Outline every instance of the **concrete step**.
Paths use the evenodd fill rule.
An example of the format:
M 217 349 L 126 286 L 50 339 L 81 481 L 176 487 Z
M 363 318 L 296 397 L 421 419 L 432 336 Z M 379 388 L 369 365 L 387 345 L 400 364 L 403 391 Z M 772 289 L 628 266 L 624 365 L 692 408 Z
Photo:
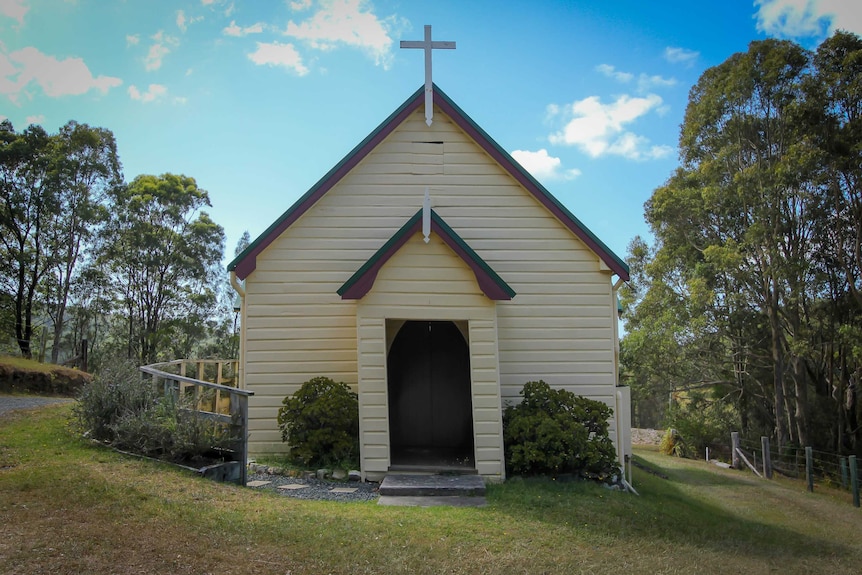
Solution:
M 397 474 L 390 473 L 386 475 L 379 488 L 379 496 L 415 497 L 483 497 L 485 493 L 485 482 L 479 475 L 419 475 Z

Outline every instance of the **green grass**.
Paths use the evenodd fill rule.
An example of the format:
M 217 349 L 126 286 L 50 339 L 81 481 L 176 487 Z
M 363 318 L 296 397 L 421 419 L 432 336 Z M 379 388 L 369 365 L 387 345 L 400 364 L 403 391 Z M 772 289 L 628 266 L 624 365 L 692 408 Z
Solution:
M 69 405 L 0 417 L 0 572 L 12 574 L 51 573 L 223 573 L 227 574 L 414 573 L 858 573 L 862 564 L 862 510 L 852 507 L 848 493 L 822 489 L 810 495 L 799 482 L 764 482 L 744 473 L 719 469 L 701 462 L 675 460 L 650 451 L 637 452 L 642 461 L 670 476 L 668 481 L 636 470 L 634 480 L 641 498 L 585 483 L 560 483 L 544 480 L 516 480 L 489 488 L 487 508 L 387 508 L 370 503 L 311 502 L 205 481 L 161 464 L 130 459 L 77 439 L 68 429 Z

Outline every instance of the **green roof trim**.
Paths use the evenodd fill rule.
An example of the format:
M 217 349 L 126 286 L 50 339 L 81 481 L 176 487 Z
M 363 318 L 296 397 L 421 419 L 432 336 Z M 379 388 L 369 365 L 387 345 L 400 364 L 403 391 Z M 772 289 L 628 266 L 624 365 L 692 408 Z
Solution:
M 486 296 L 493 300 L 510 300 L 517 294 L 432 208 L 431 213 L 431 232 L 436 234 L 465 262 L 474 274 L 480 288 Z M 336 291 L 344 299 L 361 299 L 370 291 L 381 268 L 415 233 L 421 231 L 423 211 L 420 209 Z

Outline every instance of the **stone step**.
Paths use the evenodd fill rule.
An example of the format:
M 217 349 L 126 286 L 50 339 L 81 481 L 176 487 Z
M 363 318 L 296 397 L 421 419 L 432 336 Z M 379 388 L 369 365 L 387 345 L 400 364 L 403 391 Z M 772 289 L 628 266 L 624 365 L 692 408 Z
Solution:
M 397 474 L 390 473 L 386 475 L 379 488 L 379 496 L 412 497 L 483 497 L 485 493 L 485 482 L 479 475 L 419 475 Z

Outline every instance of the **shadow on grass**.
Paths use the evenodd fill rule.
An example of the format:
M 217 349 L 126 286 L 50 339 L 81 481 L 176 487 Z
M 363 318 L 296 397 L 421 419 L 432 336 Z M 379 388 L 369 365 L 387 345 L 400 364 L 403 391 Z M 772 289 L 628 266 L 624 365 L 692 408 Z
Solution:
M 552 525 L 573 525 L 584 538 L 606 542 L 610 539 L 624 545 L 628 542 L 640 545 L 646 540 L 661 544 L 675 543 L 720 553 L 724 552 L 755 558 L 832 558 L 859 553 L 843 544 L 805 533 L 805 525 L 783 524 L 773 511 L 782 505 L 782 499 L 760 488 L 755 482 L 731 477 L 705 469 L 660 466 L 651 460 L 648 465 L 670 477 L 666 480 L 635 469 L 635 485 L 641 497 L 615 491 L 587 482 L 558 482 L 542 478 L 514 479 L 489 488 L 489 499 L 494 507 L 517 521 L 526 518 Z M 711 502 L 717 498 L 727 502 L 727 506 Z M 743 514 L 732 510 L 748 505 Z

